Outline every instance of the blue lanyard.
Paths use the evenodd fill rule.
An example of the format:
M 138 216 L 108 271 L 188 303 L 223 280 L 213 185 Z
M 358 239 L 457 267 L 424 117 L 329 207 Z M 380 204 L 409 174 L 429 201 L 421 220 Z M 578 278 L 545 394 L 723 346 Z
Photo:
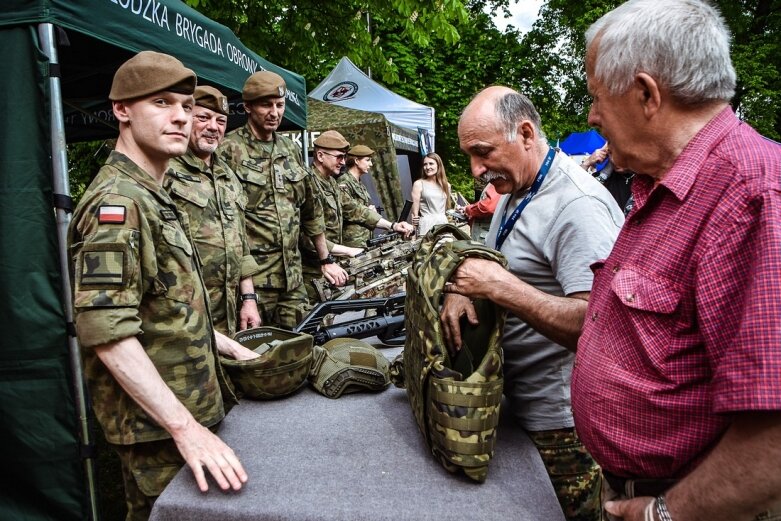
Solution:
M 507 220 L 506 214 L 510 199 L 508 199 L 505 205 L 500 227 L 497 233 L 495 249 L 499 251 L 502 245 L 517 221 L 520 215 L 530 201 L 539 190 L 550 168 L 556 152 L 554 148 L 551 147 L 530 189 Z

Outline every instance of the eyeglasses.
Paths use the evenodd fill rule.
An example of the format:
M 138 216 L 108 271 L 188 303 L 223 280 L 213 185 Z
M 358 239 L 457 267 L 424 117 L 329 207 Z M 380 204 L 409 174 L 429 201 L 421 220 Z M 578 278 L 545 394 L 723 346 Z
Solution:
M 321 152 L 332 157 L 336 158 L 337 161 L 345 161 L 346 155 L 347 154 L 334 154 L 321 150 Z

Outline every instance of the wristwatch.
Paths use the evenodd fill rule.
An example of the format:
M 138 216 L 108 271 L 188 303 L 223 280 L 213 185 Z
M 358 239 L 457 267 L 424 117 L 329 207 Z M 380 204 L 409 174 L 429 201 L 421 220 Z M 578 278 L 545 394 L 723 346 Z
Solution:
M 658 495 L 655 500 L 655 508 L 656 514 L 660 521 L 673 521 L 667 507 L 664 495 Z
M 243 301 L 252 300 L 256 302 L 258 301 L 258 297 L 256 293 L 247 293 L 245 294 L 241 294 L 240 297 L 241 301 Z
M 320 265 L 335 264 L 336 260 L 333 256 L 329 254 L 325 259 L 320 259 Z

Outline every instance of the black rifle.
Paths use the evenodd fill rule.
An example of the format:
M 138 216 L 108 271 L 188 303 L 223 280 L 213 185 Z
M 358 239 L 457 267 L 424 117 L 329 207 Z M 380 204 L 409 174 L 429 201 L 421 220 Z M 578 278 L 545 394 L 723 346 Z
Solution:
M 385 243 L 392 241 L 401 237 L 400 233 L 391 231 L 391 232 L 368 239 L 366 244 L 367 248 L 372 248 Z M 411 211 L 412 202 L 406 199 L 397 222 L 405 222 L 408 218 Z
M 313 336 L 315 344 L 321 345 L 332 339 L 339 338 L 364 338 L 376 336 L 385 344 L 395 346 L 403 345 L 405 339 L 404 316 L 404 309 L 405 293 L 400 293 L 391 297 L 383 298 L 328 301 L 318 304 L 296 327 L 293 331 L 307 333 Z M 358 311 L 374 310 L 377 315 L 338 323 L 331 325 L 323 325 L 323 319 L 330 314 L 339 314 Z

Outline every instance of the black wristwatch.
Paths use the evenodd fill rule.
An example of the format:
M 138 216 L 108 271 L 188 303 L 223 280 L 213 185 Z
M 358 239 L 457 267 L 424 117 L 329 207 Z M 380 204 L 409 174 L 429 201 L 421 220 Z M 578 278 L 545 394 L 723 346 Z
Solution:
M 336 263 L 336 259 L 331 255 L 330 254 L 324 259 L 320 259 L 319 263 L 320 263 L 321 267 L 323 265 L 332 264 Z
M 245 294 L 241 294 L 240 297 L 241 301 L 243 301 L 252 300 L 256 302 L 258 301 L 258 297 L 256 293 L 247 293 Z

